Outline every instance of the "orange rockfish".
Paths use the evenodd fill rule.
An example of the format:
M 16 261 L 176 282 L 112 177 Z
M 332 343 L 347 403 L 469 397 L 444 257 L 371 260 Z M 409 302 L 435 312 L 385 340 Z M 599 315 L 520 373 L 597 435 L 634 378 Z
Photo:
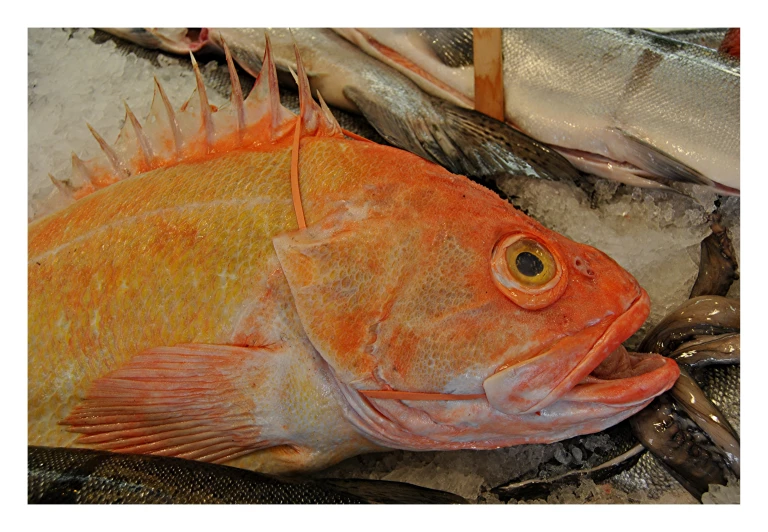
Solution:
M 635 413 L 672 386 L 679 373 L 675 362 L 657 355 L 630 355 L 619 346 L 647 319 L 648 295 L 627 272 L 600 251 L 571 241 L 541 226 L 483 187 L 404 151 L 345 136 L 326 107 L 313 102 L 301 61 L 297 64 L 302 107 L 299 118 L 281 107 L 273 61 L 267 45 L 262 73 L 245 101 L 234 75 L 232 106 L 218 110 L 209 106 L 198 70 L 198 93 L 176 113 L 158 84 L 149 119 L 143 128 L 128 109 L 119 141 L 112 147 L 96 134 L 105 156 L 87 163 L 73 156 L 73 179 L 53 182 L 77 201 L 29 225 L 29 283 L 28 445 L 75 446 L 221 462 L 271 473 L 321 468 L 358 453 L 391 448 L 416 450 L 487 449 L 526 443 L 550 442 L 603 429 Z

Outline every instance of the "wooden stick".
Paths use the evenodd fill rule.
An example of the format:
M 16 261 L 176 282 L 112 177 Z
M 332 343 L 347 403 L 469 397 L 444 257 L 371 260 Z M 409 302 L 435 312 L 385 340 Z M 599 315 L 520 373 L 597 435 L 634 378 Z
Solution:
M 473 38 L 475 85 L 475 109 L 500 121 L 504 121 L 504 92 L 502 72 L 501 28 L 473 28 Z

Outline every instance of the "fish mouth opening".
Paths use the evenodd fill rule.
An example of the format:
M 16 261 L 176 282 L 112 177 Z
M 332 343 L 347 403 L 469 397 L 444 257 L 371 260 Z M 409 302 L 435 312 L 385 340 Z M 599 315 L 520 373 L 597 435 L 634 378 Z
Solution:
M 680 374 L 679 368 L 674 360 L 655 353 L 629 353 L 622 345 L 613 351 L 588 375 L 573 388 L 563 396 L 563 400 L 578 402 L 592 402 L 619 408 L 632 406 L 646 402 L 666 391 L 672 387 Z

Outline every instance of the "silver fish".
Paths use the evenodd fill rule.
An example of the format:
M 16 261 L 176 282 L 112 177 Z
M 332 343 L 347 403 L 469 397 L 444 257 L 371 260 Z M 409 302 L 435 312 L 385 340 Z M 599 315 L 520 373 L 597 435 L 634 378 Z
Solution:
M 643 30 L 613 29 L 503 29 L 502 43 L 506 121 L 538 140 L 555 147 L 576 166 L 586 172 L 640 186 L 655 186 L 680 181 L 707 185 L 722 193 L 738 194 L 740 186 L 740 92 L 740 69 L 738 61 L 709 49 Z M 338 29 L 338 33 L 411 78 L 426 91 L 470 108 L 474 100 L 474 69 L 466 54 L 472 30 L 366 29 Z M 455 43 L 456 52 L 448 55 L 445 50 Z

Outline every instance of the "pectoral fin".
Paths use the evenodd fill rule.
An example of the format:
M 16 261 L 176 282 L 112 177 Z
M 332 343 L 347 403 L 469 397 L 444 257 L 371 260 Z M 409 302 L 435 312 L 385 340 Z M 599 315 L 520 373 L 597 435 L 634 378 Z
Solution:
M 256 395 L 246 393 L 249 389 L 258 387 L 269 374 L 261 368 L 260 359 L 275 355 L 265 349 L 217 345 L 186 345 L 154 348 L 134 356 L 128 364 L 96 380 L 88 391 L 85 399 L 62 421 L 71 431 L 81 433 L 77 443 L 91 445 L 98 449 L 130 453 L 163 455 L 214 462 L 223 462 L 264 448 L 283 444 L 282 438 L 269 425 L 269 405 L 257 404 Z

